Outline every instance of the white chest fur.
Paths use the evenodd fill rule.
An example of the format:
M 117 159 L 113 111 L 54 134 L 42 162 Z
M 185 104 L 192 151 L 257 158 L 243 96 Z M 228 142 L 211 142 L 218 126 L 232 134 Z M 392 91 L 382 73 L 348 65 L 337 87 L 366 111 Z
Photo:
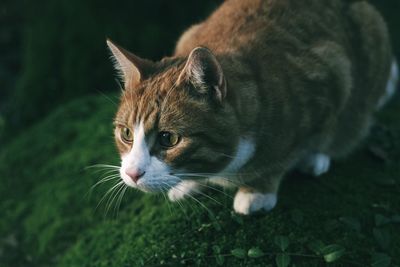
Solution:
M 238 144 L 235 155 L 231 162 L 227 166 L 227 167 L 218 174 L 213 177 L 211 177 L 209 181 L 213 183 L 218 184 L 222 186 L 232 186 L 236 183 L 229 182 L 229 179 L 234 181 L 237 176 L 235 175 L 245 164 L 249 162 L 253 156 L 256 148 L 253 138 L 247 137 L 241 137 Z

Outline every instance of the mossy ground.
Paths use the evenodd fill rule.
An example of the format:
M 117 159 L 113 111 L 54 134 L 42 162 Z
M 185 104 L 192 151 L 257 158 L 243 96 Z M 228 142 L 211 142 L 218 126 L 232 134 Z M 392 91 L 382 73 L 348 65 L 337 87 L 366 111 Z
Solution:
M 323 259 L 309 249 L 309 244 L 318 240 L 326 244 L 337 244 L 345 248 L 345 255 L 333 265 L 340 266 L 370 266 L 372 254 L 377 250 L 391 256 L 393 266 L 400 265 L 400 233 L 397 217 L 400 213 L 400 167 L 399 160 L 400 124 L 400 97 L 395 98 L 378 116 L 379 128 L 348 160 L 334 163 L 329 173 L 317 179 L 291 174 L 283 184 L 278 205 L 272 212 L 249 217 L 241 217 L 231 212 L 232 198 L 210 189 L 206 193 L 216 199 L 220 204 L 203 196 L 197 197 L 210 211 L 191 199 L 181 205 L 167 202 L 161 195 L 150 195 L 128 190 L 117 213 L 113 206 L 105 216 L 105 204 L 97 205 L 112 182 L 96 187 L 92 193 L 88 194 L 91 187 L 102 176 L 93 169 L 86 170 L 85 167 L 99 163 L 118 164 L 118 156 L 113 144 L 111 120 L 116 106 L 104 96 L 94 96 L 80 99 L 60 108 L 32 128 L 26 130 L 0 150 L 0 208 L 2 215 L 0 222 L 0 266 L 157 266 L 161 265 L 174 266 L 185 265 L 212 266 L 222 264 L 229 266 L 275 266 L 275 257 L 280 251 L 273 241 L 278 234 L 289 237 L 290 244 L 287 250 L 291 255 L 291 262 L 298 266 L 320 266 L 325 264 Z M 266 254 L 262 257 L 241 259 L 231 255 L 231 250 L 238 248 L 247 250 L 252 247 L 258 247 Z M 230 197 L 235 192 L 225 191 Z

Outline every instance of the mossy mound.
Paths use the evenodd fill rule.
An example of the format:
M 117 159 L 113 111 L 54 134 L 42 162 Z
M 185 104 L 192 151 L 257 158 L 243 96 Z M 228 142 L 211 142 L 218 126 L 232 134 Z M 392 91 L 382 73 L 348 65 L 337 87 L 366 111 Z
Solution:
M 111 122 L 116 106 L 105 96 L 94 96 L 81 99 L 60 108 L 35 126 L 18 135 L 0 151 L 0 165 L 1 181 L 0 194 L 2 217 L 0 224 L 0 266 L 157 266 L 161 265 L 174 266 L 184 265 L 213 266 L 219 265 L 234 266 L 276 266 L 275 260 L 282 250 L 273 242 L 277 236 L 285 236 L 290 241 L 285 253 L 296 266 L 319 266 L 324 264 L 324 259 L 315 248 L 321 241 L 325 245 L 336 244 L 345 250 L 344 255 L 335 263 L 339 266 L 366 266 L 371 264 L 371 255 L 378 251 L 392 258 L 392 263 L 399 265 L 400 245 L 399 219 L 400 209 L 400 167 L 398 156 L 400 136 L 399 107 L 399 96 L 379 116 L 379 122 L 389 129 L 379 128 L 368 141 L 348 160 L 334 163 L 331 171 L 317 180 L 293 174 L 283 183 L 278 206 L 270 213 L 247 217 L 235 215 L 231 210 L 233 192 L 225 191 L 227 195 L 211 189 L 205 193 L 215 199 L 200 195 L 196 197 L 202 204 L 190 199 L 181 205 L 167 202 L 161 195 L 149 195 L 131 190 L 127 191 L 119 208 L 116 197 L 107 215 L 104 202 L 95 208 L 116 179 L 97 187 L 89 194 L 90 189 L 102 175 L 93 169 L 85 170 L 87 166 L 102 163 L 118 165 L 118 156 L 113 144 Z M 263 253 L 245 255 L 249 249 L 258 247 Z

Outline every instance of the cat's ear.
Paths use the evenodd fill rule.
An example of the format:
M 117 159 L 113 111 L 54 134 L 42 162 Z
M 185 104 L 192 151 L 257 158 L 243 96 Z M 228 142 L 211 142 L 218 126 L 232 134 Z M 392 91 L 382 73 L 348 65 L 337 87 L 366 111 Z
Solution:
M 124 82 L 125 88 L 134 87 L 144 79 L 144 75 L 150 70 L 152 66 L 152 62 L 148 60 L 143 59 L 133 54 L 121 47 L 112 42 L 110 39 L 107 39 L 107 45 L 110 50 L 112 54 L 112 58 L 114 61 L 114 65 L 117 70 L 120 74 Z
M 192 83 L 199 93 L 204 94 L 210 93 L 217 101 L 222 102 L 226 95 L 226 83 L 225 78 L 223 74 L 222 68 L 217 59 L 209 49 L 202 47 L 197 47 L 192 50 L 187 60 L 185 67 L 180 75 L 179 80 L 185 79 Z

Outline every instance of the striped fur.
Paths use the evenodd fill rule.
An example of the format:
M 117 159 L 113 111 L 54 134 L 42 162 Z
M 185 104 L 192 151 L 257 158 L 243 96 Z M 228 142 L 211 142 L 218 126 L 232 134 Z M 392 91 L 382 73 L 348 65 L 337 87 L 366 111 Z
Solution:
M 206 173 L 213 177 L 225 176 L 227 180 L 234 179 L 241 184 L 235 204 L 236 211 L 247 214 L 260 209 L 268 210 L 275 206 L 277 193 L 281 179 L 286 172 L 312 155 L 325 155 L 326 159 L 342 157 L 350 153 L 367 132 L 371 117 L 384 93 L 393 57 L 386 25 L 379 13 L 365 1 L 319 0 L 227 0 L 204 21 L 190 28 L 179 40 L 173 56 L 154 63 L 138 63 L 138 56 L 131 60 L 122 53 L 114 53 L 118 62 L 129 59 L 140 73 L 136 83 L 127 82 L 115 120 L 116 128 L 116 142 L 121 155 L 130 153 L 131 145 L 122 142 L 119 134 L 121 127 L 133 128 L 139 121 L 143 122 L 144 130 L 150 153 L 171 169 L 170 176 L 182 173 Z M 240 151 L 249 155 L 238 170 L 228 174 L 223 171 L 234 161 L 243 138 L 252 140 L 252 152 Z M 162 149 L 157 142 L 157 134 L 161 131 L 172 131 L 180 134 L 182 138 L 179 144 L 169 149 Z M 205 47 L 209 49 L 199 49 L 195 47 Z M 190 176 L 182 179 L 194 179 Z

